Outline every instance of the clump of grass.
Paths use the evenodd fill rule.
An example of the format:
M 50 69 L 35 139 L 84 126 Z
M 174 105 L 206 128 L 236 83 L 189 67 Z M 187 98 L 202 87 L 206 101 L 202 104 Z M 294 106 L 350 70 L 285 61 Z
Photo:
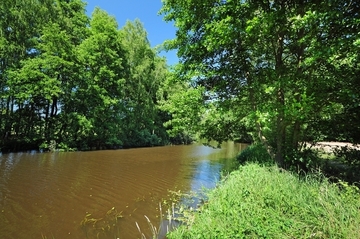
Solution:
M 298 176 L 274 166 L 262 166 L 252 163 L 241 167 L 238 171 L 232 172 L 226 180 L 220 183 L 216 189 L 209 192 L 207 202 L 198 210 L 187 212 L 187 223 L 169 234 L 167 238 L 288 238 L 360 238 L 360 196 L 357 188 L 342 182 L 342 185 L 329 183 L 326 178 L 320 175 L 312 175 L 299 179 Z
M 168 208 L 166 215 L 163 214 L 161 203 L 159 203 L 160 219 L 160 224 L 158 227 L 152 223 L 150 219 L 145 215 L 144 216 L 148 224 L 151 234 L 151 238 L 154 239 L 162 238 L 163 233 L 164 235 L 171 231 L 174 227 L 176 223 L 175 218 L 175 204 L 173 203 L 171 208 Z M 143 239 L 147 239 L 145 235 L 142 231 L 138 223 L 136 221 L 135 223 L 137 228 L 140 234 L 140 238 Z M 162 223 L 164 219 L 164 215 L 166 217 L 167 222 L 165 228 L 162 228 L 163 224 Z
M 86 235 L 86 238 L 96 238 L 113 236 L 117 234 L 118 224 L 119 219 L 123 217 L 122 212 L 118 212 L 114 207 L 107 211 L 103 218 L 95 218 L 91 215 L 93 214 L 88 213 L 81 222 L 80 225 L 84 231 Z
M 150 238 L 157 239 L 159 234 L 159 230 L 150 220 L 145 214 L 144 216 L 146 219 L 149 227 L 151 231 L 152 237 Z M 138 223 L 136 221 L 135 223 L 136 225 L 141 237 L 141 239 L 147 239 L 145 235 L 142 231 Z

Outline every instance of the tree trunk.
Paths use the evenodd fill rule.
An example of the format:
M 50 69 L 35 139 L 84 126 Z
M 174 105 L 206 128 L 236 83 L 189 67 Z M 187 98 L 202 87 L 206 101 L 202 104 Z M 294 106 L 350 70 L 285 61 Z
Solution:
M 275 62 L 275 70 L 277 78 L 279 85 L 277 92 L 276 100 L 277 104 L 276 140 L 276 151 L 275 160 L 279 167 L 284 167 L 284 149 L 286 136 L 285 113 L 285 105 L 284 82 L 284 73 L 283 75 L 284 67 L 283 57 L 284 49 L 284 43 L 285 29 L 280 29 L 276 40 L 274 52 Z M 281 4 L 281 12 L 283 12 L 283 17 L 285 17 L 285 7 Z M 282 19 L 285 26 L 286 19 Z
M 279 167 L 284 167 L 284 150 L 286 135 L 284 117 L 285 119 L 284 104 L 284 93 L 281 87 L 278 91 L 278 96 L 277 98 L 279 106 L 278 109 L 277 124 L 276 145 L 276 151 L 275 160 Z
M 48 137 L 50 137 L 49 122 L 50 105 L 49 101 L 46 105 L 45 114 L 45 138 L 47 141 L 51 139 Z
M 57 97 L 54 96 L 53 99 L 51 109 L 50 117 L 53 117 L 57 115 Z
M 293 149 L 298 150 L 299 148 L 300 131 L 301 127 L 300 127 L 301 125 L 299 120 L 295 120 L 297 121 L 294 123 L 293 131 L 292 144 Z

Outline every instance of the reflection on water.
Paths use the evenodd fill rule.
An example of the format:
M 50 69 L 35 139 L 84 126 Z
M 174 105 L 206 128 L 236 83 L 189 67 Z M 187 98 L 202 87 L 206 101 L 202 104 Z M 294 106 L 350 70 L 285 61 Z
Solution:
M 179 190 L 186 192 L 193 190 L 197 191 L 203 187 L 213 187 L 219 179 L 221 168 L 230 166 L 232 161 L 224 159 L 233 157 L 246 146 L 239 144 L 227 143 L 220 150 L 200 145 L 162 147 L 107 151 L 56 153 L 14 153 L 0 155 L 0 238 L 12 239 L 53 238 L 124 238 L 128 239 L 141 237 L 134 223 L 139 224 L 146 236 L 150 235 L 149 227 L 144 217 L 146 214 L 155 225 L 159 220 L 158 202 L 169 198 L 169 190 Z M 92 233 L 81 225 L 85 218 L 88 225 L 99 230 Z M 113 216 L 121 213 L 122 218 Z

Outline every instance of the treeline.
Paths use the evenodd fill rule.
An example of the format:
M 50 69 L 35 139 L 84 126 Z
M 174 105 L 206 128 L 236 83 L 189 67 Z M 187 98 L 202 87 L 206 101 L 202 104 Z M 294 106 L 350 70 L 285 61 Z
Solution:
M 167 113 L 160 110 L 157 105 L 163 91 L 162 86 L 168 73 L 165 59 L 159 57 L 148 41 L 146 31 L 140 21 L 128 22 L 120 29 L 115 19 L 99 8 L 95 9 L 91 17 L 86 16 L 85 3 L 80 0 L 2 0 L 0 5 L 0 148 L 4 151 L 11 151 L 44 148 L 78 149 L 131 147 L 161 145 L 168 143 L 170 139 L 163 124 L 169 117 Z

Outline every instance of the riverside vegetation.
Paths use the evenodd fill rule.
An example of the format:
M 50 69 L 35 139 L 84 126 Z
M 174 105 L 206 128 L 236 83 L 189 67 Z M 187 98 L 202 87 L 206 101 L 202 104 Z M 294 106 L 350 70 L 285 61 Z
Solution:
M 121 23 L 121 29 L 115 18 L 97 7 L 89 18 L 86 13 L 86 2 L 81 0 L 42 0 L 36 1 L 20 0 L 1 0 L 0 6 L 0 151 L 5 152 L 31 150 L 74 150 L 107 149 L 126 147 L 139 147 L 189 142 L 187 135 L 169 136 L 163 123 L 172 118 L 169 114 L 159 108 L 159 103 L 167 93 L 166 80 L 169 71 L 165 59 L 159 56 L 159 48 L 151 47 L 145 28 L 139 19 Z
M 201 4 L 195 0 L 164 0 L 161 11 L 166 21 L 174 22 L 178 29 L 176 38 L 165 42 L 166 49 L 177 49 L 181 64 L 174 69 L 168 80 L 184 87 L 169 94 L 168 99 L 162 107 L 172 114 L 171 132 L 180 132 L 185 129 L 189 132 L 197 133 L 200 137 L 221 142 L 227 140 L 250 141 L 255 144 L 241 154 L 238 161 L 247 162 L 254 158 L 257 164 L 246 164 L 226 178 L 215 190 L 209 193 L 209 200 L 197 211 L 188 211 L 186 217 L 186 224 L 170 234 L 171 238 L 359 238 L 359 195 L 358 190 L 360 162 L 359 151 L 356 147 L 335 150 L 330 155 L 310 147 L 321 141 L 334 141 L 360 144 L 360 50 L 359 30 L 360 26 L 360 5 L 358 1 L 345 0 L 305 1 L 280 0 L 266 1 L 202 0 Z
M 332 183 L 318 171 L 308 174 L 300 174 L 287 171 L 273 164 L 263 147 L 255 144 L 246 150 L 237 158 L 248 161 L 237 170 L 231 173 L 223 179 L 216 188 L 208 193 L 208 200 L 197 210 L 187 210 L 184 214 L 184 224 L 168 235 L 170 239 L 183 238 L 291 238 L 360 238 L 360 194 L 358 188 L 342 181 Z

